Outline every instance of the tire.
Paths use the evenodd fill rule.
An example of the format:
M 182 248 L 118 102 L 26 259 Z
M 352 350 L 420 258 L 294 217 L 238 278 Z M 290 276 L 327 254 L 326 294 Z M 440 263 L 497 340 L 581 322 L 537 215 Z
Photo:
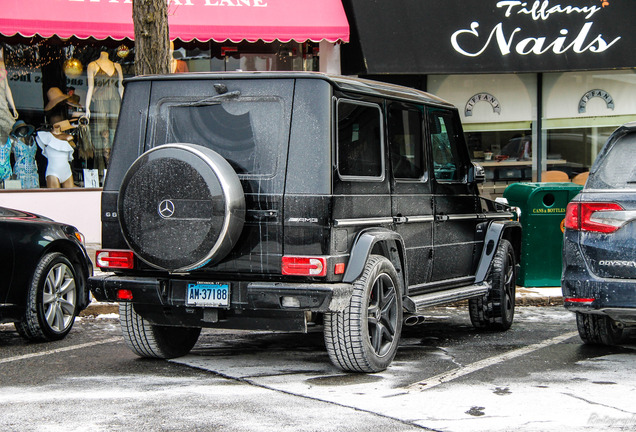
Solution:
M 119 303 L 120 324 L 125 343 L 139 357 L 167 359 L 184 356 L 193 348 L 201 332 L 201 328 L 178 327 L 153 325 L 135 312 L 133 303 Z
M 474 327 L 481 329 L 505 331 L 511 327 L 514 317 L 516 286 L 516 266 L 514 249 L 509 241 L 502 239 L 494 256 L 491 269 L 488 278 L 491 288 L 487 294 L 481 297 L 469 299 L 469 314 Z
M 78 297 L 79 277 L 69 259 L 62 253 L 55 252 L 46 254 L 41 258 L 36 267 L 28 288 L 25 312 L 21 321 L 15 323 L 16 329 L 21 336 L 28 340 L 37 341 L 50 341 L 61 340 L 70 332 L 78 311 L 77 305 Z
M 139 157 L 127 171 L 120 188 L 118 199 L 118 216 L 123 236 L 129 246 L 139 258 L 155 268 L 171 271 L 188 271 L 217 262 L 227 255 L 237 242 L 242 231 L 245 218 L 245 198 L 239 178 L 228 162 L 216 152 L 203 146 L 188 144 L 167 144 L 152 149 Z
M 382 256 L 372 255 L 367 262 L 362 275 L 354 282 L 353 293 L 348 306 L 342 311 L 324 314 L 324 339 L 329 356 L 333 364 L 344 371 L 359 372 L 381 372 L 389 366 L 396 354 L 401 333 L 403 312 L 399 280 L 395 269 L 389 260 Z
M 577 326 L 580 337 L 585 344 L 596 345 L 604 345 L 611 346 L 621 343 L 623 339 L 623 329 L 619 328 L 613 320 L 609 316 L 603 315 L 588 314 L 576 312 Z

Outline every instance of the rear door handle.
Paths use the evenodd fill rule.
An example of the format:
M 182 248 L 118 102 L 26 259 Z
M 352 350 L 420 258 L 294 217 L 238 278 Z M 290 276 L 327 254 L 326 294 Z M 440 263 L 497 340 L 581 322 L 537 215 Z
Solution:
M 248 214 L 252 216 L 253 219 L 259 221 L 275 219 L 278 217 L 278 212 L 277 210 L 273 210 L 269 209 L 271 210 L 248 210 Z

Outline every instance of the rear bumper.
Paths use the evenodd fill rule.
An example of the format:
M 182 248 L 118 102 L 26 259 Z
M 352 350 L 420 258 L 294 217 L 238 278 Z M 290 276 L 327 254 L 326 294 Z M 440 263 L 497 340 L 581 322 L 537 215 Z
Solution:
M 563 273 L 561 283 L 565 309 L 577 312 L 609 315 L 614 320 L 625 323 L 636 323 L 636 281 L 630 279 L 602 278 L 594 274 L 587 266 L 577 243 L 567 240 L 567 235 L 564 242 Z
M 351 284 L 345 283 L 327 283 L 323 284 L 307 283 L 255 282 L 230 281 L 230 310 L 248 310 L 334 312 L 343 310 L 349 303 L 353 288 Z M 108 273 L 90 277 L 88 283 L 90 290 L 98 301 L 119 302 L 117 294 L 120 289 L 126 289 L 132 291 L 133 303 L 166 307 L 188 307 L 185 302 L 185 284 L 183 279 L 122 276 Z M 295 298 L 293 302 L 286 301 L 283 306 L 283 298 Z

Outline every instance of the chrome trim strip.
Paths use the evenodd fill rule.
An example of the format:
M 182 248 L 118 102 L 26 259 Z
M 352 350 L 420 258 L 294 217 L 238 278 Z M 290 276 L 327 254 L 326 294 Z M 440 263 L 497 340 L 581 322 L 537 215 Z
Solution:
M 417 312 L 422 313 L 425 308 L 445 303 L 458 301 L 480 296 L 487 294 L 491 286 L 488 281 L 468 286 L 417 295 L 410 298 L 415 303 Z
M 346 219 L 337 219 L 333 221 L 334 227 L 343 227 L 354 226 L 367 225 L 390 224 L 395 220 L 391 217 L 379 217 L 377 218 L 368 218 Z
M 636 192 L 636 188 L 627 188 L 615 189 L 611 188 L 607 189 L 585 189 L 585 188 L 580 192 L 591 193 L 616 194 L 625 193 L 631 193 Z
M 406 216 L 407 223 L 419 223 L 434 222 L 436 218 L 432 215 L 427 215 L 423 216 Z
M 487 219 L 509 219 L 513 217 L 515 215 L 511 212 L 508 212 L 504 213 L 487 213 L 479 216 L 482 216 Z
M 590 216 L 590 222 L 596 222 L 611 225 L 617 227 L 621 227 L 626 224 L 636 219 L 636 211 L 632 210 L 612 211 L 607 211 L 599 210 L 593 212 Z
M 449 220 L 469 220 L 476 219 L 480 216 L 479 215 L 475 213 L 476 214 L 456 214 L 440 215 L 442 216 L 446 216 L 448 221 Z
M 445 216 L 448 218 L 445 220 L 461 220 L 484 219 L 509 219 L 513 217 L 513 213 L 508 212 L 504 213 L 491 213 L 469 214 L 458 214 L 440 215 Z

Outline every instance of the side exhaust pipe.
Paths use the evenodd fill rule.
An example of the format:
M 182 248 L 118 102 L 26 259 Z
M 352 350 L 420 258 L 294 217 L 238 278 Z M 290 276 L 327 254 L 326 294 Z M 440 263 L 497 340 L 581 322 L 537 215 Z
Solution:
M 425 317 L 421 315 L 408 315 L 404 320 L 404 325 L 409 326 L 414 326 L 422 323 L 425 321 Z

